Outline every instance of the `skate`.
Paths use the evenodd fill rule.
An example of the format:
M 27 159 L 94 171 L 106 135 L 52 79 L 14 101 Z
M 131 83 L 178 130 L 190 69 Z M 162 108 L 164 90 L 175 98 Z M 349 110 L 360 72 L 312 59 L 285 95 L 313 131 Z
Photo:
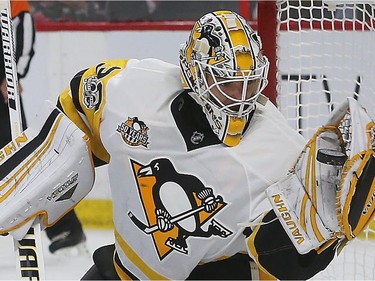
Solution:
M 188 254 L 188 250 L 187 245 L 185 240 L 184 239 L 182 244 L 181 241 L 182 243 L 181 239 L 176 239 L 169 237 L 165 243 L 165 245 L 166 245 L 171 248 L 175 250 L 184 254 Z
M 208 231 L 213 235 L 219 236 L 220 237 L 225 238 L 232 234 L 232 232 L 223 226 L 215 220 L 213 219 L 210 224 L 208 228 Z
M 49 250 L 52 254 L 62 256 L 70 256 L 89 255 L 89 252 L 87 248 L 86 242 L 86 238 L 85 234 L 81 231 L 65 231 L 60 234 L 52 238 Z

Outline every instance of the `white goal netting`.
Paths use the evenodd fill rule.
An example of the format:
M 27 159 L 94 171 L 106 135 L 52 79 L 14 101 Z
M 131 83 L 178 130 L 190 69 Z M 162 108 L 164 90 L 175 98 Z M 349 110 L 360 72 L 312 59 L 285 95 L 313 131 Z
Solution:
M 291 126 L 298 130 L 305 138 L 310 138 L 317 128 L 325 123 L 332 109 L 349 96 L 359 100 L 362 105 L 366 107 L 371 116 L 375 119 L 375 1 L 285 1 L 277 1 L 278 17 L 277 46 L 277 104 Z M 314 279 L 340 280 L 344 279 L 357 280 L 375 280 L 375 223 L 373 222 L 360 239 L 350 243 L 328 268 L 323 272 L 319 273 Z

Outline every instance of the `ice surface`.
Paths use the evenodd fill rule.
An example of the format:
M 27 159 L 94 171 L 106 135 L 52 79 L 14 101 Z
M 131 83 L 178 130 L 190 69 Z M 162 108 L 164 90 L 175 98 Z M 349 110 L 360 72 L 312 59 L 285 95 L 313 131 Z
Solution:
M 93 264 L 92 259 L 92 254 L 95 249 L 101 246 L 114 243 L 114 239 L 113 230 L 85 230 L 87 238 L 87 246 L 90 253 L 89 255 L 74 256 L 65 257 L 52 255 L 48 250 L 49 241 L 44 232 L 42 232 L 42 238 L 44 258 L 45 274 L 46 280 L 79 280 Z M 13 242 L 11 237 L 7 236 L 6 237 L 0 236 L 0 280 L 19 280 L 16 269 L 16 265 L 15 254 L 13 250 Z

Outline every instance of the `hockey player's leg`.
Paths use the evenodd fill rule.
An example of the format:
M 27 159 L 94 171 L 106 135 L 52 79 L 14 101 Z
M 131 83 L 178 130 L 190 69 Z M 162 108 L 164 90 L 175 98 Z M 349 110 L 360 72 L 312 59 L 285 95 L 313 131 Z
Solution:
M 100 273 L 96 265 L 94 264 L 85 274 L 81 279 L 82 280 L 105 280 L 103 276 Z
M 85 274 L 80 280 L 120 280 L 115 268 L 114 263 L 114 256 L 115 248 L 114 244 L 101 247 L 96 250 L 93 255 L 94 264 Z
M 253 261 L 247 253 L 239 253 L 231 257 L 218 261 L 208 263 L 197 266 L 192 272 L 186 280 L 276 280 L 273 276 L 266 272 L 260 269 L 257 264 Z
M 246 254 L 237 254 L 227 259 L 200 265 L 195 268 L 187 279 L 188 280 L 252 280 L 251 264 L 249 263 L 253 260 Z
M 74 209 L 69 212 L 61 219 L 54 225 L 46 229 L 46 233 L 51 242 L 49 249 L 51 253 L 73 256 L 81 254 L 89 254 L 86 245 L 86 237 L 83 230 L 82 226 L 74 210 Z
M 264 224 L 260 225 L 252 231 L 249 227 L 243 232 L 248 238 L 247 243 L 249 250 L 263 269 L 265 271 L 281 280 L 305 280 L 312 277 L 322 270 L 326 268 L 333 258 L 335 253 L 335 243 L 331 245 L 319 254 L 316 250 L 312 250 L 306 254 L 299 254 L 285 231 L 276 216 L 274 211 L 270 211 L 263 219 Z

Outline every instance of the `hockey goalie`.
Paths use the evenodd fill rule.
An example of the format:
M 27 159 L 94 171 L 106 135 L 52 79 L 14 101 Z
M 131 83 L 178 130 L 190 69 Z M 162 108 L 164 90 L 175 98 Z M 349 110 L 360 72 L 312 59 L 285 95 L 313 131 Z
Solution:
M 53 225 L 90 192 L 95 178 L 95 167 L 107 164 L 113 203 L 114 244 L 97 250 L 93 255 L 94 265 L 86 274 L 86 280 L 121 279 L 127 280 L 242 279 L 309 279 L 327 266 L 338 251 L 366 228 L 374 216 L 375 124 L 356 99 L 349 98 L 333 111 L 327 123 L 308 141 L 290 127 L 280 112 L 262 93 L 267 84 L 269 61 L 263 54 L 261 40 L 245 19 L 232 11 L 216 11 L 207 14 L 197 21 L 187 41 L 180 46 L 180 67 L 157 59 L 129 59 L 107 60 L 78 72 L 58 99 L 57 106 L 49 106 L 27 130 L 0 151 L 0 234 L 7 233 L 21 240 L 36 217 L 41 217 L 42 228 Z

